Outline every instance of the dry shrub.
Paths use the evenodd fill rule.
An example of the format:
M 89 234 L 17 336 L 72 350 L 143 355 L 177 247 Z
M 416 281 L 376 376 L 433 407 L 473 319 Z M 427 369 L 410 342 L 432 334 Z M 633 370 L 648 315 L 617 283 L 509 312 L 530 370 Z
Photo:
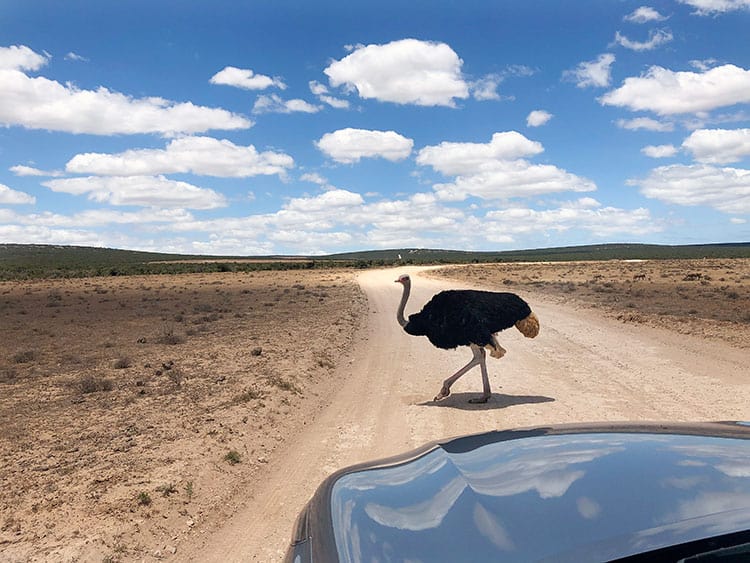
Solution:
M 158 344 L 175 345 L 180 344 L 185 342 L 185 338 L 183 336 L 176 333 L 173 325 L 163 325 L 161 332 L 156 340 Z
M 114 387 L 113 382 L 108 379 L 89 374 L 87 374 L 79 377 L 77 381 L 74 382 L 74 388 L 82 394 L 86 394 L 105 391 L 111 391 Z
M 38 358 L 38 353 L 34 350 L 27 350 L 14 354 L 13 359 L 14 363 L 29 363 L 33 361 Z

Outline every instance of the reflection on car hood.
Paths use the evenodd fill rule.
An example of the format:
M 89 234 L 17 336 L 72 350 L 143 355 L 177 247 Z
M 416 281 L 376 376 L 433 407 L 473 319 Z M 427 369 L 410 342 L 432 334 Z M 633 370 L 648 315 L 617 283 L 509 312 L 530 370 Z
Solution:
M 603 432 L 560 434 L 530 431 L 508 438 L 508 433 L 492 433 L 449 441 L 406 463 L 346 473 L 337 478 L 330 489 L 331 522 L 340 561 L 425 561 L 536 560 L 575 561 L 612 559 L 669 545 L 750 528 L 750 440 L 733 437 L 633 432 Z

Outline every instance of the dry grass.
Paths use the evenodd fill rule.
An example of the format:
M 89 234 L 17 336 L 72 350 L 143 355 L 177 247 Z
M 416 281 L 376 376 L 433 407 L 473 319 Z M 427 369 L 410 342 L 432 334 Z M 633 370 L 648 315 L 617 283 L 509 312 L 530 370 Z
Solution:
M 625 322 L 644 323 L 726 341 L 741 347 L 750 347 L 750 259 L 707 259 L 703 260 L 660 260 L 636 262 L 615 261 L 593 262 L 476 265 L 447 268 L 434 271 L 432 275 L 443 277 L 452 277 L 493 287 L 500 291 L 511 291 L 529 296 L 539 292 L 586 306 L 594 306 Z
M 296 415 L 315 412 L 320 390 L 332 387 L 331 367 L 350 344 L 366 304 L 351 273 L 342 271 L 291 271 L 0 282 L 0 550 L 6 560 L 126 560 L 142 560 L 186 532 L 186 520 L 198 526 L 202 517 L 230 503 L 235 488 L 258 472 L 260 466 L 303 421 Z M 222 462 L 227 451 L 237 454 Z

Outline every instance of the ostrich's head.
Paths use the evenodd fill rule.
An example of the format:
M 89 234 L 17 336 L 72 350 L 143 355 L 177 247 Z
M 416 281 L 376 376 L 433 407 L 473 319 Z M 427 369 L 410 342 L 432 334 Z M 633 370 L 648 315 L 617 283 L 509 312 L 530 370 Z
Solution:
M 410 276 L 407 274 L 403 274 L 394 282 L 399 283 L 406 285 L 410 284 Z

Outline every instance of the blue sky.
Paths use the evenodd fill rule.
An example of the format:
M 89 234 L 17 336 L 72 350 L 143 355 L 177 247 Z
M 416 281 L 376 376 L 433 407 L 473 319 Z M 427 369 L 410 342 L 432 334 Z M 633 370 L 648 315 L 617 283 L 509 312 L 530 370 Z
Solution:
M 602 0 L 349 2 L 219 1 L 80 2 L 74 1 L 5 1 L 0 11 L 0 242 L 102 246 L 168 252 L 233 255 L 312 254 L 401 247 L 501 250 L 613 242 L 683 244 L 750 241 L 750 0 Z

